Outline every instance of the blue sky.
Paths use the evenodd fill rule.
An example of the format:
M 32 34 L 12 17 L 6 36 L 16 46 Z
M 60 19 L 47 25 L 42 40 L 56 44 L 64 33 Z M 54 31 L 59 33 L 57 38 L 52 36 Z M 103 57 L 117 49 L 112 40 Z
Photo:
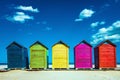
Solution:
M 61 40 L 70 46 L 70 63 L 73 63 L 74 58 L 73 53 L 73 47 L 79 43 L 80 41 L 85 40 L 92 44 L 94 48 L 94 46 L 95 46 L 102 41 L 108 39 L 110 40 L 117 45 L 117 62 L 120 63 L 120 57 L 119 59 L 120 53 L 120 9 L 119 11 L 120 5 L 120 1 L 118 0 L 1 0 L 0 3 L 0 11 L 1 9 L 0 16 L 0 38 L 0 63 L 6 63 L 6 46 L 10 44 L 13 40 L 28 48 L 29 51 L 29 46 L 38 40 L 49 48 L 49 61 L 51 64 L 51 54 L 52 56 L 51 49 L 52 45 Z

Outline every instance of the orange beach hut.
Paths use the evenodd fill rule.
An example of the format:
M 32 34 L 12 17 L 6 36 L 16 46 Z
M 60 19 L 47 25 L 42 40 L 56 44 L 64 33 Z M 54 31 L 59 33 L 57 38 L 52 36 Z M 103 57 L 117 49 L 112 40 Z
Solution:
M 102 42 L 94 48 L 95 54 L 94 53 L 95 57 L 94 55 L 95 59 L 95 68 L 102 68 L 100 69 L 105 68 L 114 68 L 112 69 L 116 68 L 116 45 L 111 42 L 112 41 L 106 40 Z

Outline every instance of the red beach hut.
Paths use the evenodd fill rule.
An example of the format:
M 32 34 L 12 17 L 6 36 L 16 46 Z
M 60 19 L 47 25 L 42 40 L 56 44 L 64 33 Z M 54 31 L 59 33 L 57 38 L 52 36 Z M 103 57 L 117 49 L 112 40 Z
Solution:
M 74 47 L 74 53 L 75 57 L 74 55 L 75 65 L 76 70 L 77 69 L 81 68 L 85 69 L 88 68 L 86 69 L 91 68 L 92 68 L 92 46 L 84 40 L 79 43 L 79 44 Z
M 112 41 L 106 40 L 102 42 L 94 48 L 95 53 L 94 51 L 95 63 L 95 68 L 99 69 L 100 67 L 100 69 L 105 68 L 113 68 L 113 70 L 116 66 L 116 45 L 111 42 Z

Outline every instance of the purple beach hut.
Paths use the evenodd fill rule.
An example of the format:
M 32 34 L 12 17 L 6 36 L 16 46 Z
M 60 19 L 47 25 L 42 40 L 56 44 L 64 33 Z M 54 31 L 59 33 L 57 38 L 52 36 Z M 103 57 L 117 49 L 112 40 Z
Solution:
M 76 69 L 91 69 L 92 67 L 92 46 L 84 40 L 82 41 L 77 45 L 74 47 L 74 62 L 75 60 L 74 64 Z

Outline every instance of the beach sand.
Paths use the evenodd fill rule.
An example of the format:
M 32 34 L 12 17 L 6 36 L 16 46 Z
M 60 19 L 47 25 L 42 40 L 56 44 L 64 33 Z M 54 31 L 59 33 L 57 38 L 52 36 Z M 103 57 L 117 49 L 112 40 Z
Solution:
M 30 71 L 14 70 L 10 70 L 12 71 L 4 72 L 0 72 L 0 80 L 120 80 L 120 71 L 81 71 L 83 70 L 75 71 Z

